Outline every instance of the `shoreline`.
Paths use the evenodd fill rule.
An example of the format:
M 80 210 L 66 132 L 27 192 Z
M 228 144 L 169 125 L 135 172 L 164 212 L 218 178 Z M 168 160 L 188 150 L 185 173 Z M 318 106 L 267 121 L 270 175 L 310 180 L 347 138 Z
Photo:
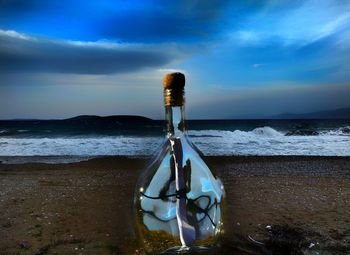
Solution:
M 30 163 L 57 164 L 66 164 L 77 163 L 85 161 L 104 159 L 106 160 L 131 159 L 150 159 L 154 155 L 87 155 L 84 156 L 78 155 L 32 155 L 30 156 L 0 156 L 0 164 L 6 165 L 7 164 L 26 164 Z M 350 160 L 350 156 L 318 155 L 206 155 L 201 157 L 205 159 L 211 160 L 220 159 L 227 159 L 244 160 L 248 159 L 252 160 L 269 159 L 274 160 L 278 159 L 279 160 L 305 160 L 316 159 L 345 160 Z
M 61 164 L 55 163 L 39 163 L 44 158 L 34 157 L 37 163 L 25 163 L 18 159 L 7 164 L 4 157 L 0 157 L 0 199 L 0 254 L 140 254 L 140 249 L 136 244 L 132 224 L 132 201 L 135 184 L 139 174 L 150 157 L 108 156 Z M 346 254 L 350 247 L 350 157 L 294 156 L 208 156 L 204 158 L 209 167 L 214 168 L 225 185 L 227 206 L 226 210 L 224 243 L 219 254 L 255 254 L 324 254 Z

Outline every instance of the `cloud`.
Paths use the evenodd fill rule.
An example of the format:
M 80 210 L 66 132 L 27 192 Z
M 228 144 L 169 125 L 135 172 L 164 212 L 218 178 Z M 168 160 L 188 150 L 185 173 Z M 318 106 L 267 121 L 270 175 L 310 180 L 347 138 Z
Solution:
M 254 68 L 259 68 L 264 66 L 264 64 L 258 63 L 254 64 L 251 66 Z
M 326 38 L 332 37 L 341 38 L 339 35 L 343 34 L 350 29 L 350 2 L 331 0 L 308 0 L 291 6 L 277 7 L 272 4 L 253 14 L 242 22 L 239 30 L 229 33 L 229 37 L 244 45 L 268 44 L 272 42 L 279 42 L 287 46 L 304 46 Z
M 68 84 L 69 88 L 73 86 L 78 87 L 92 87 L 101 88 L 101 86 L 120 88 L 122 87 L 128 89 L 134 93 L 141 88 L 145 88 L 149 90 L 153 90 L 155 89 L 159 92 L 161 92 L 160 88 L 162 88 L 162 80 L 165 75 L 170 72 L 181 72 L 187 75 L 187 71 L 184 69 L 169 68 L 163 69 L 164 68 L 156 69 L 154 68 L 149 70 L 145 69 L 130 73 L 131 72 L 111 74 L 87 74 L 65 73 L 21 73 L 21 75 L 8 75 L 5 73 L 0 73 L 0 80 L 2 81 L 2 85 L 9 85 L 6 87 L 14 87 L 18 88 L 31 87 L 35 87 L 39 86 L 44 87 L 58 87 L 65 88 Z
M 280 83 L 272 84 L 265 83 L 264 86 L 251 88 L 244 86 L 239 87 L 221 88 L 219 91 L 216 86 L 205 91 L 201 90 L 192 95 L 188 95 L 188 114 L 189 118 L 195 117 L 198 118 L 251 118 L 271 116 L 285 112 L 298 113 L 302 113 L 340 108 L 349 107 L 350 88 L 350 84 L 303 84 L 291 83 L 287 81 L 280 81 Z
M 0 38 L 5 37 L 13 38 L 18 39 L 27 40 L 34 39 L 26 35 L 19 33 L 15 31 L 11 30 L 3 31 L 5 30 L 0 30 Z
M 235 32 L 230 36 L 234 39 L 239 39 L 237 40 L 241 43 L 254 45 L 256 44 L 260 44 L 262 40 L 262 36 L 259 34 L 255 32 L 249 31 L 238 31 L 236 32 Z
M 222 20 L 227 18 L 227 7 L 231 5 L 230 1 L 193 0 L 165 1 L 161 0 L 124 2 L 104 0 L 94 1 L 75 0 L 68 2 L 55 0 L 45 1 L 32 1 L 18 0 L 0 1 L 0 20 L 3 28 L 37 34 L 45 34 L 51 37 L 85 39 L 95 40 L 101 38 L 115 39 L 130 42 L 146 42 L 150 43 L 165 42 L 201 41 L 211 39 L 211 35 L 215 35 L 221 31 Z
M 167 65 L 181 60 L 191 53 L 195 52 L 202 46 L 186 47 L 174 43 L 170 44 L 145 44 L 119 43 L 103 41 L 90 42 L 62 40 L 56 40 L 37 37 L 33 37 L 13 31 L 8 31 L 0 30 L 0 72 L 6 73 L 19 72 L 52 72 L 65 73 L 88 74 L 104 74 L 128 72 L 136 71 L 147 68 L 161 68 Z
M 63 118 L 85 114 L 107 115 L 120 114 L 132 114 L 148 116 L 155 118 L 163 118 L 164 113 L 163 102 L 163 89 L 162 80 L 166 72 L 179 71 L 186 73 L 186 70 L 181 70 L 175 69 L 162 69 L 142 70 L 130 73 L 106 74 L 107 75 L 83 74 L 51 73 L 26 73 L 19 75 L 7 75 L 0 72 L 0 79 L 1 83 L 0 88 L 0 118 Z
M 225 14 L 226 8 L 229 4 L 229 1 L 219 1 L 221 2 L 207 0 L 197 1 L 189 1 L 183 0 L 181 1 L 156 1 L 151 5 L 146 8 L 130 8 L 127 12 L 123 12 L 116 10 L 98 19 L 97 24 L 98 31 L 96 32 L 98 37 L 109 38 L 110 37 L 128 41 L 157 42 L 181 41 L 182 42 L 197 42 L 203 40 L 207 40 L 219 33 L 221 28 L 222 20 L 226 18 Z

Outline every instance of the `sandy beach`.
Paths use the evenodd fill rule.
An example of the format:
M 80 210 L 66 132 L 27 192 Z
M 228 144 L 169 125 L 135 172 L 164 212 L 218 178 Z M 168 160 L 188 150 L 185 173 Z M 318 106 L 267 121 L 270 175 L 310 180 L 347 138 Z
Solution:
M 142 249 L 138 246 L 133 233 L 132 210 L 132 201 L 134 188 L 138 175 L 148 160 L 146 157 L 107 157 L 91 159 L 73 163 L 40 163 L 40 158 L 20 158 L 2 157 L 0 167 L 0 254 L 142 254 Z M 225 233 L 222 246 L 218 254 L 350 254 L 350 157 L 306 157 L 302 156 L 270 157 L 256 157 L 206 157 L 204 161 L 215 170 L 225 185 L 227 201 L 227 207 L 225 219 Z M 23 163 L 29 159 L 38 163 Z

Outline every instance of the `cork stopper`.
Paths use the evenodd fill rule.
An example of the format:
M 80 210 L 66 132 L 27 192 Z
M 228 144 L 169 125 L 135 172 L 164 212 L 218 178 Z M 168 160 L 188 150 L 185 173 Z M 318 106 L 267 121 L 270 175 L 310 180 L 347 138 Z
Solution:
M 172 73 L 166 74 L 163 80 L 164 96 L 165 107 L 166 106 L 182 106 L 184 103 L 184 94 L 185 78 L 184 74 L 183 74 L 179 72 L 174 72 L 176 73 Z
M 173 73 L 166 74 L 163 80 L 163 85 L 164 89 L 183 89 L 185 85 L 185 75 L 179 72 L 175 72 Z

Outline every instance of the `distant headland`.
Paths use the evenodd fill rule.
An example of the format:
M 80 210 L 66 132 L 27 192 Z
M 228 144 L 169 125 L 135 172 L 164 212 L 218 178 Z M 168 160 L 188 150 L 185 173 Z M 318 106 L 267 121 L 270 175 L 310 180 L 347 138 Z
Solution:
M 350 107 L 348 108 L 340 108 L 332 110 L 321 111 L 306 113 L 299 114 L 289 113 L 283 113 L 275 116 L 271 116 L 270 118 L 275 119 L 350 119 Z

